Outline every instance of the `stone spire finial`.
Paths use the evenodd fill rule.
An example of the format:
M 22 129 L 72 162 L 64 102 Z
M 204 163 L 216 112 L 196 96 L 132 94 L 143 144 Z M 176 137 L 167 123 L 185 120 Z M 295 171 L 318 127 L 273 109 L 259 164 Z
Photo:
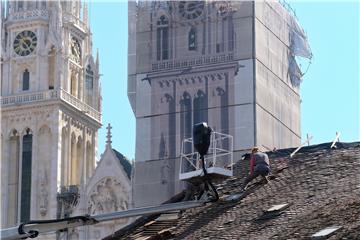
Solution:
M 97 47 L 96 59 L 96 63 L 95 63 L 98 69 L 99 69 L 99 50 Z
M 83 15 L 83 22 L 85 23 L 88 28 L 89 28 L 88 15 L 88 6 L 87 2 L 84 2 Z
M 109 122 L 107 128 L 106 126 L 107 132 L 107 138 L 106 145 L 107 147 L 111 147 L 112 140 L 110 139 L 112 138 L 111 131 L 112 128 Z

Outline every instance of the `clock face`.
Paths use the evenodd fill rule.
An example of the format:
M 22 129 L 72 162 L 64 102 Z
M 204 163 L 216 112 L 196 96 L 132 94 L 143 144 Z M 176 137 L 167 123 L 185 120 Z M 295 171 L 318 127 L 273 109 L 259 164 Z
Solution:
M 71 59 L 75 61 L 76 63 L 80 63 L 81 57 L 81 47 L 79 41 L 74 37 L 72 37 L 71 42 Z
M 179 12 L 180 16 L 189 20 L 198 18 L 203 12 L 205 6 L 205 2 L 203 1 L 181 1 L 179 4 Z
M 19 55 L 20 56 L 26 56 L 33 52 L 36 47 L 37 43 L 37 38 L 34 32 L 26 30 L 21 32 L 16 36 L 14 41 L 13 46 L 15 53 Z

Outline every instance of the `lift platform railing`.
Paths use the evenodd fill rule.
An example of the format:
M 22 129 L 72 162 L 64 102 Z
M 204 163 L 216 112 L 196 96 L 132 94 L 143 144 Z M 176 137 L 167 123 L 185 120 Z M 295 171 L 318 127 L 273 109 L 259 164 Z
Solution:
M 204 156 L 205 160 L 205 166 L 210 176 L 214 175 L 228 177 L 232 176 L 233 172 L 233 138 L 231 135 L 215 132 L 211 132 L 210 144 L 207 155 Z M 202 161 L 199 153 L 194 150 L 192 138 L 183 139 L 181 151 L 180 174 L 180 179 L 185 181 L 190 180 L 195 177 L 195 178 L 203 176 Z

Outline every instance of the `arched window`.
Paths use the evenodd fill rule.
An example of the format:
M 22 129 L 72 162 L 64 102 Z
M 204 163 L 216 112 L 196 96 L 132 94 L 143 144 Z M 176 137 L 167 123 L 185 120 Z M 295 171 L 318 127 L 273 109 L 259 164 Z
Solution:
M 24 73 L 23 71 L 22 84 L 22 90 L 24 91 L 29 90 L 29 88 L 30 74 L 28 70 L 29 69 L 25 69 Z
M 207 122 L 208 114 L 207 115 L 208 107 L 207 100 L 207 96 L 203 91 L 199 90 L 196 95 L 193 101 L 194 108 L 193 115 L 194 123 L 192 124 L 196 124 L 202 122 Z
M 70 185 L 76 185 L 78 184 L 76 180 L 77 178 L 77 170 L 76 166 L 77 162 L 77 141 L 76 141 L 77 139 L 74 133 L 72 133 L 71 138 L 71 142 L 70 167 Z
M 93 86 L 94 78 L 94 74 L 89 64 L 86 69 L 85 82 L 85 101 L 88 105 L 92 105 Z
M 157 60 L 165 60 L 169 59 L 169 22 L 167 18 L 163 15 L 162 15 L 157 22 L 157 40 L 156 38 L 157 44 Z
M 191 50 L 196 50 L 197 46 L 196 45 L 197 38 L 196 40 L 196 30 L 193 26 L 190 30 L 188 37 L 188 50 L 193 51 Z
M 32 134 L 29 128 L 28 130 L 27 128 L 26 133 L 23 137 L 22 151 L 21 184 L 21 203 L 20 220 L 21 222 L 25 222 L 30 220 L 31 198 L 31 179 L 32 173 L 31 175 L 32 163 Z
M 188 92 L 184 92 L 181 98 L 180 103 L 180 133 L 181 143 L 184 139 L 192 137 L 192 103 L 191 96 Z M 184 153 L 191 153 L 192 151 L 192 145 L 190 144 L 185 144 L 183 150 Z M 190 163 L 186 160 L 183 164 L 182 169 L 187 170 L 191 169 Z
M 70 82 L 70 92 L 73 96 L 77 96 L 77 74 L 74 72 L 71 73 Z
M 55 47 L 53 46 L 49 52 L 48 55 L 48 60 L 49 64 L 48 69 L 48 88 L 50 89 L 54 89 L 55 70 Z
M 192 102 L 190 94 L 188 92 L 184 92 L 184 93 L 181 100 L 180 101 L 180 133 L 181 141 L 186 138 L 190 138 L 192 134 Z M 187 153 L 191 152 L 191 148 L 188 147 L 190 146 L 185 146 L 185 152 L 187 152 Z

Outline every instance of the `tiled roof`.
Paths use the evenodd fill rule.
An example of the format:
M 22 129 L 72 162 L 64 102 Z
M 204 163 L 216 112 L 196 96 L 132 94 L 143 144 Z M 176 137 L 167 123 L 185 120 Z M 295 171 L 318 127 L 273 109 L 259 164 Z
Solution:
M 360 142 L 345 144 L 337 144 L 338 148 L 332 150 L 329 143 L 306 147 L 301 150 L 292 158 L 288 157 L 294 149 L 286 149 L 268 153 L 271 162 L 274 179 L 267 184 L 259 184 L 252 188 L 236 202 L 226 201 L 227 196 L 231 196 L 240 192 L 240 187 L 248 171 L 248 161 L 238 161 L 234 167 L 234 177 L 227 180 L 217 185 L 221 199 L 217 202 L 208 204 L 200 208 L 190 209 L 180 213 L 178 219 L 165 220 L 157 219 L 155 214 L 141 224 L 130 226 L 125 230 L 120 230 L 106 239 L 308 239 L 317 232 L 327 227 L 334 226 L 342 226 L 328 239 L 360 239 Z M 275 205 L 285 203 L 290 205 L 283 210 L 264 215 L 264 211 Z
M 114 149 L 112 149 L 114 152 L 116 156 L 119 160 L 120 164 L 122 165 L 129 179 L 131 179 L 131 176 L 132 166 L 128 159 L 123 155 L 121 153 Z

